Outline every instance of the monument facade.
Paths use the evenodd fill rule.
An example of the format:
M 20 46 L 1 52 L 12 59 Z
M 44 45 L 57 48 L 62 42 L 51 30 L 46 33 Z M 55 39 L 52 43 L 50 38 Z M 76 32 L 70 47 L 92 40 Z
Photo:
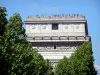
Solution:
M 77 46 L 79 46 L 85 41 L 89 41 L 90 39 L 90 35 L 89 37 L 88 32 L 87 19 L 86 21 L 85 16 L 76 14 L 70 14 L 66 15 L 62 14 L 63 15 L 53 15 L 49 16 L 41 15 L 32 16 L 28 16 L 24 22 L 25 22 L 26 28 L 26 32 L 27 40 L 31 42 L 34 49 L 36 49 L 38 52 L 39 53 L 45 58 L 43 59 L 48 59 L 50 63 L 54 64 L 55 63 L 56 63 L 65 56 L 69 58 L 74 51 L 76 50 Z

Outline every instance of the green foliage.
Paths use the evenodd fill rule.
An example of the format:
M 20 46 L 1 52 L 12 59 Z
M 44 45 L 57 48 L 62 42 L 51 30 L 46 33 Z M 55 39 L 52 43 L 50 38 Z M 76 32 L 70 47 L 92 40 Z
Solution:
M 6 24 L 7 24 L 7 21 L 6 16 L 7 16 L 6 12 L 6 8 L 5 7 L 1 7 L 0 5 L 0 75 L 3 74 L 4 75 L 8 73 L 6 72 L 7 70 L 5 67 L 7 66 L 6 62 L 7 63 L 4 58 L 3 56 L 2 58 L 2 51 L 1 47 L 2 49 L 1 42 L 1 38 L 4 33 Z
M 64 58 L 59 61 L 55 69 L 55 75 L 70 75 L 69 68 L 69 62 L 66 56 L 64 56 Z
M 91 42 L 85 42 L 80 46 L 79 46 L 75 52 L 76 53 L 73 53 L 71 57 L 68 59 L 65 57 L 61 60 L 58 62 L 55 72 L 55 75 L 96 75 L 97 73 L 94 67 L 94 62 L 93 64 L 94 60 L 94 59 L 92 55 L 93 54 L 92 49 Z
M 71 66 L 70 68 L 71 70 L 71 75 L 96 75 L 96 72 L 94 66 L 94 62 L 93 64 L 94 59 L 92 55 L 93 54 L 92 49 L 91 42 L 84 42 L 82 46 L 79 46 L 75 52 L 76 53 L 71 54 L 73 55 L 71 56 L 69 61 Z
M 7 12 L 5 7 L 1 7 L 0 5 L 0 36 L 2 36 L 5 30 L 5 26 L 7 23 L 7 21 L 6 16 L 7 16 L 6 12 Z
M 9 27 L 12 27 L 13 26 L 12 30 L 14 30 L 17 34 L 18 35 L 22 35 L 23 34 L 24 35 L 25 33 L 25 29 L 22 27 L 23 23 L 21 17 L 19 13 L 15 13 L 14 15 L 13 13 L 13 17 L 10 17 L 9 23 Z
M 6 31 L 5 31 L 3 36 L 1 37 L 0 42 L 0 47 L 1 47 L 0 49 L 2 53 L 1 54 L 1 58 L 5 59 L 5 65 L 8 65 L 4 68 L 6 68 L 6 74 L 11 75 L 44 75 L 46 74 L 48 70 L 48 66 L 45 64 L 49 64 L 47 63 L 46 63 L 41 55 L 37 53 L 33 48 L 32 50 L 32 45 L 28 42 L 27 41 L 24 36 L 25 32 L 25 31 L 22 27 L 23 22 L 22 21 L 20 14 L 16 13 L 11 17 L 10 18 L 9 22 L 6 27 Z
M 51 63 L 50 65 L 49 60 L 45 60 L 46 63 L 45 66 L 47 70 L 46 75 L 54 75 L 53 70 L 53 66 L 51 66 Z

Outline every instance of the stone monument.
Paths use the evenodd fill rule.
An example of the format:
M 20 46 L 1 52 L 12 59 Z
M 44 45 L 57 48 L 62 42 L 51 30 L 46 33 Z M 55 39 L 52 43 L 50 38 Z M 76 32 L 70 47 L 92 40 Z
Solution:
M 77 14 L 72 14 L 64 15 L 66 14 L 62 14 L 60 15 L 54 15 L 48 16 L 44 15 L 28 16 L 24 22 L 26 26 L 26 32 L 27 40 L 31 42 L 34 49 L 36 49 L 38 52 L 39 53 L 45 58 L 43 59 L 48 59 L 51 64 L 54 65 L 56 63 L 65 56 L 69 58 L 74 51 L 76 50 L 77 46 L 80 46 L 84 41 L 88 41 L 91 40 L 89 34 L 88 36 L 88 32 L 87 19 L 86 21 L 85 16 Z

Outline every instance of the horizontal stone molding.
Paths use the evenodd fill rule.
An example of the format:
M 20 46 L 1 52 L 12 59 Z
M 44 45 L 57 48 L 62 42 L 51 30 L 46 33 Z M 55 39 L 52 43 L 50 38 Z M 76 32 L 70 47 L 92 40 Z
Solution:
M 50 41 L 48 42 L 53 41 L 89 41 L 90 40 L 90 36 L 44 36 L 46 37 L 42 36 L 44 37 L 38 36 L 34 37 L 30 37 L 28 38 L 27 36 L 27 40 L 31 42 L 40 42 L 38 41 L 43 42 Z
M 56 55 L 45 55 L 41 54 L 44 58 L 45 59 L 59 59 L 57 60 L 63 59 L 63 58 L 65 55 L 68 59 L 71 55 L 72 54 L 68 54 L 58 55 L 60 54 Z
M 85 32 L 52 32 L 48 33 L 26 33 L 26 36 L 29 37 L 42 36 L 43 37 L 47 36 L 45 37 L 52 36 L 61 36 L 59 37 L 63 36 L 61 37 L 68 36 L 86 36 Z
M 40 21 L 24 21 L 25 24 L 42 24 L 55 23 L 86 23 L 86 20 L 45 20 L 47 21 L 43 20 L 44 21 L 38 20 Z
M 66 52 L 67 51 L 68 52 L 72 52 L 76 50 L 67 50 L 61 49 L 59 50 L 38 50 L 38 52 Z

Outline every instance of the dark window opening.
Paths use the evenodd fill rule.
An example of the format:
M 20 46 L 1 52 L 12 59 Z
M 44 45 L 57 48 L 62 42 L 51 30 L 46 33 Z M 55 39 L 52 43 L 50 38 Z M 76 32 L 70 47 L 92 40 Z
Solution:
M 58 24 L 52 24 L 52 30 L 58 30 Z
M 56 46 L 54 46 L 54 49 L 56 49 Z

